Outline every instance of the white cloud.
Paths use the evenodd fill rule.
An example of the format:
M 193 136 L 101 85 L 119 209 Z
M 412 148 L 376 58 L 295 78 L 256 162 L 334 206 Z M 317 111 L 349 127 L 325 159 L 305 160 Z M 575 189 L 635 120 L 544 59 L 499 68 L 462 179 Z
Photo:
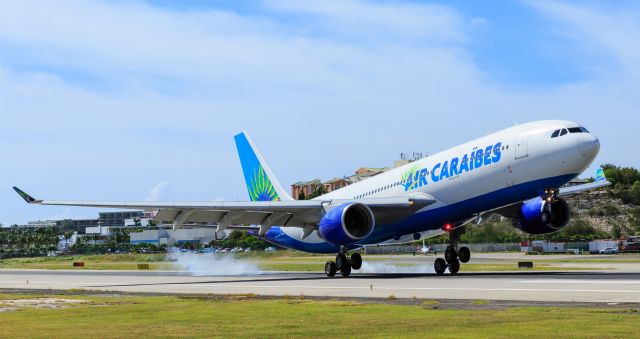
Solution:
M 389 3 L 379 2 L 369 2 L 357 0 L 300 1 L 290 0 L 271 0 L 266 2 L 268 7 L 276 11 L 280 12 L 306 15 L 303 20 L 311 20 L 314 26 L 320 26 L 324 32 L 332 32 L 332 37 L 337 37 L 364 40 L 368 43 L 380 44 L 382 42 L 388 43 L 391 39 L 394 44 L 420 41 L 424 42 L 449 44 L 462 42 L 466 40 L 464 29 L 464 18 L 450 7 L 426 3 L 421 4 L 396 2 Z
M 631 7 L 627 5 L 619 7 L 622 3 L 608 2 L 586 6 L 578 4 L 558 1 L 531 1 L 530 5 L 555 22 L 555 32 L 569 39 L 577 42 L 589 53 L 602 56 L 606 56 L 616 63 L 619 68 L 603 67 L 599 69 L 593 69 L 600 72 L 599 76 L 606 78 L 619 75 L 622 73 L 626 76 L 640 77 L 640 44 L 637 43 L 640 30 L 640 6 Z M 610 74 L 613 70 L 615 74 Z
M 145 201 L 154 202 L 162 200 L 163 197 L 164 199 L 169 187 L 169 182 L 165 181 L 160 181 L 154 186 L 150 189 L 146 198 Z

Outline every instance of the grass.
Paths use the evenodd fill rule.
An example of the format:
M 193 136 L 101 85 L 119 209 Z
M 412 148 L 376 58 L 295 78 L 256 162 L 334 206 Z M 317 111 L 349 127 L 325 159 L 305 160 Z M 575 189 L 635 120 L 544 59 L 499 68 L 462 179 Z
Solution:
M 587 258 L 565 259 L 537 259 L 534 261 L 553 263 L 640 263 L 640 259 L 630 259 L 624 258 L 620 259 L 620 257 L 612 257 L 611 259 L 605 258 Z
M 415 337 L 434 336 L 444 338 L 472 337 L 476 338 L 499 337 L 540 338 L 584 337 L 589 338 L 614 337 L 633 337 L 637 335 L 638 313 L 626 309 L 559 307 L 517 307 L 495 310 L 491 309 L 469 310 L 434 309 L 433 303 L 409 305 L 402 304 L 398 301 L 388 300 L 383 303 L 361 303 L 353 301 L 319 301 L 297 298 L 264 299 L 253 296 L 223 297 L 204 296 L 200 297 L 118 295 L 105 296 L 97 295 L 30 295 L 0 294 L 0 301 L 10 299 L 42 297 L 72 298 L 86 300 L 91 302 L 53 309 L 23 308 L 19 310 L 0 313 L 0 337 L 34 338 L 55 337 L 116 337 L 129 338 L 152 337 L 329 337 Z
M 551 264 L 546 264 L 534 263 L 533 269 L 521 269 L 517 267 L 517 262 L 515 261 L 511 263 L 499 264 L 475 264 L 471 263 L 463 264 L 459 267 L 461 272 L 477 272 L 496 271 L 500 272 L 519 271 L 566 271 L 585 270 L 585 268 L 575 267 L 555 266 Z M 607 269 L 598 267 L 596 268 L 588 268 L 588 270 L 596 270 Z
M 15 258 L 0 260 L 0 268 L 16 268 L 39 269 L 81 269 L 104 270 L 138 270 L 137 265 L 141 263 L 149 264 L 150 269 L 161 269 L 166 267 L 167 263 L 165 262 L 166 254 L 106 254 L 104 255 L 83 255 L 65 256 L 49 257 Z M 73 262 L 80 262 L 85 262 L 85 267 L 73 267 Z

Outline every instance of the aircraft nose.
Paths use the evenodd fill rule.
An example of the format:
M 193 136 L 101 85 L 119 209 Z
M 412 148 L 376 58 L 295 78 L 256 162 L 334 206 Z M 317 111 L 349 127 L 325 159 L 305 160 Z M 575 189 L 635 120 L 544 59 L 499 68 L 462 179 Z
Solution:
M 600 144 L 599 139 L 595 136 L 589 133 L 584 133 L 581 139 L 578 144 L 578 146 L 583 156 L 592 160 L 596 157 L 599 152 L 600 148 Z

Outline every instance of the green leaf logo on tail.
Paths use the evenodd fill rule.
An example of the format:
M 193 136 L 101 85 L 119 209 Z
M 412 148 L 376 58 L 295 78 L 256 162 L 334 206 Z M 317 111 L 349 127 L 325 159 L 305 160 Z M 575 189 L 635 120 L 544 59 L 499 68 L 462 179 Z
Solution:
M 278 194 L 272 184 L 262 167 L 263 166 L 258 166 L 256 170 L 255 170 L 251 179 L 251 184 L 248 188 L 250 197 L 252 201 L 274 201 L 279 200 Z

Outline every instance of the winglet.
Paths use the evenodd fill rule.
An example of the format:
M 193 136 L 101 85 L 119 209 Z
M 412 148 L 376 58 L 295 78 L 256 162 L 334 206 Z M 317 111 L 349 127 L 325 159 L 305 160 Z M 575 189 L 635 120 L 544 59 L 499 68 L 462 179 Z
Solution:
M 594 182 L 598 182 L 605 181 L 607 180 L 605 176 L 604 171 L 601 167 L 599 167 L 596 172 L 596 176 Z
M 37 200 L 25 192 L 14 186 L 13 188 L 26 202 L 30 204 L 37 203 L 41 202 L 43 200 Z

